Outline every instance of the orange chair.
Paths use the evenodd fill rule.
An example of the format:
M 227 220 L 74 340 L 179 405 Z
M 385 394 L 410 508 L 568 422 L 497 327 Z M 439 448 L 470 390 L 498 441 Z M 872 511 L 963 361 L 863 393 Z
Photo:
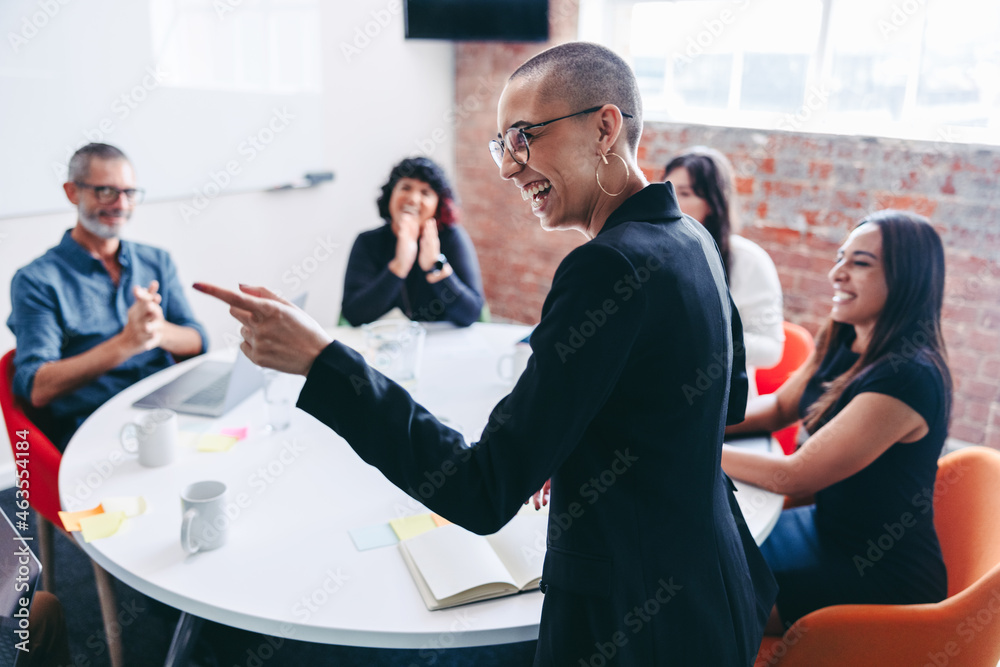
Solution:
M 765 637 L 755 667 L 820 667 L 905 665 L 909 666 L 996 667 L 1000 658 L 1000 452 L 984 447 L 966 447 L 945 456 L 939 462 L 933 502 L 936 526 L 948 574 L 948 597 L 939 603 L 907 605 L 838 605 L 817 610 L 801 618 L 781 637 Z
M 774 367 L 756 370 L 756 384 L 759 395 L 774 393 L 797 369 L 808 360 L 815 347 L 813 338 L 805 328 L 799 325 L 786 321 L 783 324 L 785 342 L 781 360 Z M 785 454 L 793 453 L 797 445 L 796 441 L 799 427 L 799 421 L 772 434 L 781 446 Z
M 39 536 L 39 550 L 42 562 L 43 588 L 52 592 L 54 579 L 53 536 L 55 527 L 76 546 L 77 542 L 62 530 L 58 512 L 61 508 L 58 490 L 58 476 L 61 454 L 44 433 L 29 419 L 12 389 L 14 350 L 9 350 L 0 360 L 0 405 L 14 457 L 17 474 L 27 481 L 28 501 L 36 513 Z M 123 666 L 121 634 L 116 617 L 116 602 L 112 579 L 96 562 L 92 561 L 108 645 L 109 657 L 113 667 Z M 27 449 L 19 449 L 22 443 L 27 443 Z

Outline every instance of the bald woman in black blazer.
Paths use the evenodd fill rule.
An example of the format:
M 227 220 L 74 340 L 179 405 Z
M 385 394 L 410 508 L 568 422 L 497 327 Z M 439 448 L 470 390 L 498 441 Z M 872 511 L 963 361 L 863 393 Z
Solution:
M 496 531 L 551 477 L 550 523 L 542 583 L 545 595 L 535 665 L 752 665 L 775 594 L 775 585 L 736 507 L 731 485 L 719 466 L 725 423 L 742 419 L 747 390 L 739 317 L 731 303 L 718 250 L 701 224 L 681 214 L 669 184 L 648 185 L 635 165 L 641 108 L 630 69 L 603 46 L 564 43 L 538 55 L 515 72 L 500 98 L 495 155 L 503 177 L 518 185 L 545 229 L 578 229 L 590 239 L 561 262 L 530 342 L 533 354 L 517 385 L 495 408 L 478 442 L 466 449 L 463 438 L 413 401 L 406 391 L 367 366 L 358 354 L 334 341 L 302 313 L 261 288 L 243 288 L 243 295 L 205 285 L 198 288 L 225 299 L 243 324 L 244 350 L 257 363 L 308 376 L 297 405 L 341 434 L 362 458 L 429 508 L 479 534 Z M 576 84 L 563 80 L 576 71 Z

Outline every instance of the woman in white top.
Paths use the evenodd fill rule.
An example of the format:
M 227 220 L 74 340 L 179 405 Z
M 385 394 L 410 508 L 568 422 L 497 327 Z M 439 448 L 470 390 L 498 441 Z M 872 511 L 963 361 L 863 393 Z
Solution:
M 732 166 L 727 158 L 717 150 L 697 145 L 666 164 L 664 180 L 672 182 L 681 211 L 697 220 L 710 232 L 719 248 L 726 270 L 731 294 L 742 319 L 748 367 L 768 368 L 777 364 L 782 356 L 784 343 L 781 284 L 774 264 L 765 250 L 751 241 L 732 232 L 736 226 L 734 219 Z

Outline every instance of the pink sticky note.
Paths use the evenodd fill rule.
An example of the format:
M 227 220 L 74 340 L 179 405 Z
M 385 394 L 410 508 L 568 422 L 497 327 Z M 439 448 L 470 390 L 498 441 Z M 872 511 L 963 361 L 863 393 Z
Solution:
M 220 430 L 220 434 L 227 436 L 236 437 L 238 441 L 246 438 L 248 431 L 248 427 L 244 426 L 245 427 L 233 428 L 227 428 Z

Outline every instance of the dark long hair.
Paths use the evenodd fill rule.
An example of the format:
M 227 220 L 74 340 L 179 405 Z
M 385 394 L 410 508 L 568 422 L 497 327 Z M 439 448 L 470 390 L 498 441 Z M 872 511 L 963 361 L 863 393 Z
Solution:
M 727 284 L 729 277 L 730 255 L 729 239 L 734 223 L 733 216 L 730 209 L 730 203 L 733 199 L 733 172 L 731 163 L 720 151 L 703 146 L 696 146 L 675 157 L 667 163 L 664 173 L 664 181 L 668 174 L 678 168 L 686 168 L 692 188 L 696 195 L 708 203 L 710 211 L 701 222 L 710 233 L 719 249 L 726 272 Z
M 890 354 L 921 352 L 925 354 L 939 370 L 945 385 L 945 416 L 950 416 L 952 385 L 941 328 L 941 321 L 945 276 L 945 261 L 942 241 L 928 220 L 916 214 L 894 210 L 884 210 L 868 216 L 857 225 L 874 224 L 881 230 L 883 262 L 888 292 L 885 305 L 876 322 L 867 348 L 851 368 L 824 387 L 825 391 L 810 408 L 805 419 L 805 425 L 810 434 L 818 429 L 829 417 L 837 401 L 847 386 L 862 373 Z M 814 374 L 831 345 L 839 339 L 851 325 L 839 323 L 829 319 L 817 336 L 816 350 L 810 364 L 810 374 Z
M 379 215 L 387 224 L 392 222 L 389 205 L 393 189 L 402 178 L 411 178 L 425 182 L 436 192 L 439 198 L 435 216 L 438 226 L 450 226 L 458 223 L 458 211 L 457 202 L 451 186 L 442 168 L 430 159 L 423 157 L 405 158 L 393 167 L 388 180 L 382 187 L 377 203 Z

